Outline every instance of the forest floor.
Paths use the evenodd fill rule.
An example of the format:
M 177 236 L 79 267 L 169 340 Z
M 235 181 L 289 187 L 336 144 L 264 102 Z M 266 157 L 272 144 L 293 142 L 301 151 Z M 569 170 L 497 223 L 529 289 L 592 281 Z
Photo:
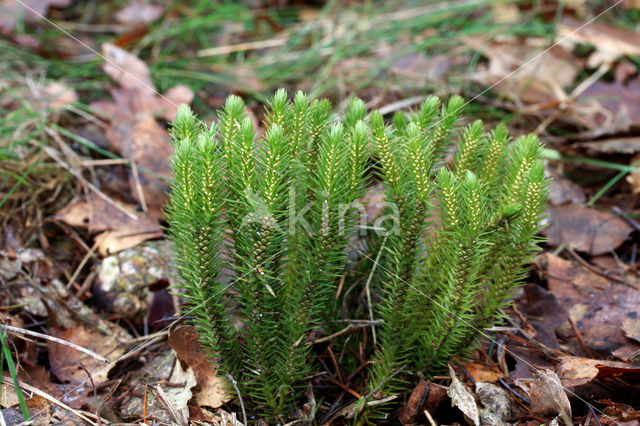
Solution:
M 547 171 L 553 178 L 543 248 L 504 326 L 493 328 L 470 359 L 451 361 L 452 374 L 423 381 L 399 402 L 393 421 L 424 424 L 471 423 L 496 418 L 515 424 L 571 423 L 585 425 L 640 425 L 640 278 L 638 252 L 640 220 L 640 1 L 511 1 L 296 1 L 278 0 L 150 2 L 144 1 L 0 0 L 0 321 L 7 334 L 2 344 L 3 375 L 0 403 L 5 424 L 18 424 L 26 419 L 19 399 L 22 395 L 35 424 L 122 423 L 144 424 L 239 423 L 240 413 L 234 397 L 223 392 L 215 370 L 189 329 L 170 321 L 178 306 L 167 288 L 173 279 L 163 217 L 171 152 L 167 130 L 179 104 L 187 103 L 208 123 L 229 94 L 243 95 L 257 126 L 262 121 L 265 101 L 278 87 L 331 99 L 338 113 L 353 95 L 387 115 L 417 106 L 427 94 L 462 95 L 467 101 L 465 116 L 482 119 L 491 127 L 503 121 L 514 135 L 534 132 L 544 141 Z M 344 424 L 366 378 L 364 371 L 341 371 L 330 343 L 317 351 L 321 372 L 312 383 L 320 424 Z M 355 327 L 352 351 L 357 354 L 368 329 Z M 380 200 L 372 189 L 368 200 Z

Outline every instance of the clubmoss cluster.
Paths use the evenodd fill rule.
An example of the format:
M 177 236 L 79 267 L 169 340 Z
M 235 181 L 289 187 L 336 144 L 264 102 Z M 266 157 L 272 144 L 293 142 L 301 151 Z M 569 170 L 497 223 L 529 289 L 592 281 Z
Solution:
M 380 320 L 367 387 L 369 400 L 408 390 L 413 372 L 437 373 L 452 356 L 466 353 L 482 329 L 491 326 L 523 280 L 526 268 L 537 248 L 540 216 L 546 203 L 547 184 L 541 159 L 541 147 L 535 136 L 524 136 L 511 143 L 504 125 L 487 134 L 479 120 L 463 128 L 457 125 L 464 101 L 453 96 L 445 106 L 436 97 L 427 98 L 416 112 L 396 115 L 390 126 L 377 111 L 367 116 L 363 101 L 352 100 L 340 121 L 332 116 L 328 100 L 309 100 L 300 92 L 291 101 L 282 89 L 269 102 L 262 133 L 257 132 L 240 98 L 231 96 L 210 128 L 199 122 L 187 107 L 181 107 L 172 132 L 176 155 L 172 158 L 173 183 L 167 215 L 180 273 L 179 281 L 189 312 L 204 342 L 224 372 L 232 375 L 251 411 L 284 419 L 296 408 L 306 381 L 314 370 L 308 336 L 332 319 L 331 302 L 358 228 L 359 212 L 356 201 L 364 195 L 367 181 L 375 176 L 383 182 L 391 220 L 382 223 L 383 231 L 371 236 L 367 253 L 356 250 L 361 259 L 376 259 L 373 315 Z M 376 412 L 356 410 L 362 415 L 384 414 L 385 405 L 376 405 Z
M 267 415 L 282 415 L 290 412 L 312 370 L 307 334 L 320 325 L 337 278 L 343 269 L 347 254 L 346 247 L 353 233 L 357 212 L 348 206 L 364 194 L 368 131 L 363 121 L 365 114 L 364 104 L 358 100 L 350 104 L 347 122 L 331 122 L 328 101 L 310 101 L 300 92 L 291 102 L 282 89 L 270 101 L 263 134 L 257 134 L 240 98 L 230 96 L 219 115 L 218 123 L 206 129 L 186 107 L 181 107 L 173 129 L 175 154 L 172 160 L 173 185 L 167 214 L 170 234 L 175 246 L 181 286 L 192 316 L 205 345 L 210 348 L 220 366 L 238 382 L 243 396 L 251 402 L 252 409 Z
M 483 329 L 494 324 L 500 308 L 505 307 L 523 279 L 526 269 L 537 249 L 539 221 L 547 200 L 547 181 L 541 159 L 541 146 L 535 135 L 524 136 L 510 144 L 506 126 L 500 125 L 491 133 L 485 133 L 482 122 L 477 120 L 459 131 L 455 125 L 464 101 L 454 96 L 444 107 L 436 97 L 430 97 L 409 117 L 402 115 L 395 118 L 393 126 L 385 126 L 381 116 L 374 112 L 370 117 L 375 151 L 379 159 L 378 176 L 385 184 L 386 198 L 396 206 L 399 218 L 399 232 L 394 233 L 390 227 L 376 247 L 381 253 L 378 268 L 379 300 L 375 308 L 382 321 L 369 390 L 382 395 L 406 390 L 408 372 L 438 373 L 452 356 L 466 353 Z M 456 141 L 458 150 L 450 152 Z

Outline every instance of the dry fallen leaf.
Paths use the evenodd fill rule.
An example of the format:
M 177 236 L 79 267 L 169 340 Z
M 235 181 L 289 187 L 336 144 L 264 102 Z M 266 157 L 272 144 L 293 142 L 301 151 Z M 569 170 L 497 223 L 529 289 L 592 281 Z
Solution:
M 94 358 L 70 347 L 54 341 L 48 341 L 49 361 L 52 373 L 62 382 L 75 384 L 88 383 L 89 376 L 82 366 L 91 374 L 91 378 L 96 385 L 107 380 L 109 368 Z M 111 361 L 116 359 L 126 351 L 121 345 L 122 336 L 115 334 L 107 335 L 78 326 L 70 329 L 50 328 L 49 334 L 95 352 Z
M 444 84 L 446 75 L 454 65 L 461 65 L 468 59 L 463 56 L 451 56 L 443 54 L 437 55 L 427 56 L 421 52 L 414 52 L 394 61 L 390 66 L 391 73 L 396 77 L 395 81 L 398 86 L 408 90 L 423 89 L 426 83 L 431 89 L 439 83 Z M 393 57 L 398 54 L 394 49 L 390 49 L 388 56 Z M 387 60 L 390 58 L 383 58 Z
M 568 305 L 572 302 L 588 302 L 593 297 L 596 292 L 609 290 L 613 282 L 587 269 L 568 260 L 559 257 L 551 253 L 546 253 L 543 255 L 544 261 L 544 267 L 548 282 L 548 290 L 566 305 Z M 581 320 L 581 318 L 573 318 L 575 322 Z
M 113 102 L 95 101 L 90 106 L 110 117 L 111 121 L 105 133 L 107 140 L 126 158 L 135 161 L 138 173 L 138 181 L 132 169 L 130 173 L 130 181 L 131 195 L 140 202 L 145 202 L 154 217 L 161 217 L 168 189 L 167 180 L 170 174 L 168 160 L 172 154 L 172 148 L 169 136 L 163 127 L 155 119 L 158 115 L 169 121 L 174 120 L 179 104 L 183 103 L 188 104 L 192 101 L 194 94 L 187 86 L 179 85 L 171 88 L 163 95 L 158 94 L 153 84 L 148 66 L 141 60 L 123 49 L 106 42 L 103 46 L 104 55 L 110 60 L 104 66 L 105 72 L 120 84 L 120 89 L 111 90 Z
M 197 385 L 196 377 L 193 369 L 189 367 L 185 372 L 181 367 L 179 362 L 173 370 L 169 380 L 172 383 L 184 383 L 184 386 L 174 386 L 166 387 L 162 390 L 162 394 L 161 398 L 167 398 L 162 402 L 170 407 L 169 412 L 173 414 L 174 421 L 179 421 L 179 424 L 188 425 L 189 409 L 187 405 L 188 401 L 192 398 L 193 394 L 191 389 Z
M 53 217 L 72 226 L 84 227 L 93 232 L 103 232 L 95 238 L 101 255 L 106 256 L 135 246 L 144 241 L 162 236 L 162 230 L 157 220 L 146 215 L 135 211 L 134 206 L 127 205 L 116 201 L 108 202 L 94 193 L 90 193 L 86 201 L 75 201 L 65 207 Z
M 637 194 L 640 193 L 640 172 L 631 172 L 627 177 L 627 182 L 631 185 L 633 194 Z M 630 162 L 630 166 L 636 166 L 640 165 L 640 155 L 634 156 Z
M 534 374 L 534 380 L 529 383 L 528 392 L 531 399 L 531 410 L 534 414 L 543 416 L 554 415 L 560 415 L 564 418 L 571 420 L 571 405 L 560 380 L 558 376 L 555 372 L 548 370 L 537 370 Z
M 622 322 L 622 329 L 626 337 L 634 340 L 640 343 L 640 320 L 637 314 L 632 318 L 625 318 Z
M 41 396 L 35 396 L 30 398 L 25 399 L 26 406 L 31 417 L 29 424 L 35 426 L 47 426 L 52 424 L 52 406 L 50 402 Z M 3 424 L 12 425 L 24 424 L 24 418 L 18 403 L 2 411 Z M 15 393 L 15 389 L 11 386 L 9 386 L 9 391 Z
M 556 330 L 567 323 L 568 314 L 564 306 L 564 301 L 556 295 L 535 284 L 530 284 L 525 287 L 522 296 L 518 298 L 518 304 L 519 308 L 528 322 L 523 326 L 533 328 L 526 331 L 539 342 L 551 348 L 560 349 L 560 344 L 557 337 Z
M 190 368 L 183 369 L 177 359 L 175 351 L 171 349 L 156 351 L 151 352 L 142 366 L 125 377 L 129 378 L 122 384 L 131 390 L 125 393 L 119 408 L 119 414 L 126 418 L 140 418 L 141 414 L 146 412 L 148 417 L 154 419 L 154 424 L 181 425 L 187 425 L 183 418 L 188 416 L 187 401 L 192 398 L 192 389 L 196 384 L 194 371 Z
M 588 44 L 592 45 L 596 48 L 596 52 L 592 53 L 587 64 L 589 68 L 596 68 L 603 63 L 607 64 L 611 63 L 621 57 L 627 55 L 636 56 L 640 55 L 640 36 L 637 32 L 616 27 L 604 23 L 596 22 L 592 22 L 588 25 L 573 20 L 569 18 L 564 18 L 558 28 L 556 37 L 559 42 L 563 44 Z
M 571 58 L 569 52 L 562 48 L 557 46 L 551 49 L 543 55 L 538 55 L 544 48 L 546 41 L 529 38 L 525 40 L 513 38 L 507 38 L 500 41 L 494 41 L 485 45 L 482 40 L 474 38 L 466 38 L 465 42 L 475 49 L 482 51 L 483 55 L 489 59 L 488 67 L 475 73 L 473 79 L 488 86 L 493 86 L 511 99 L 525 104 L 546 104 L 566 100 L 566 95 L 563 88 L 573 83 L 579 70 L 577 62 Z
M 640 411 L 629 405 L 620 403 L 617 403 L 607 399 L 598 401 L 608 406 L 602 410 L 606 415 L 618 421 L 622 422 L 626 425 L 638 426 L 640 418 Z
M 151 214 L 155 217 L 159 217 L 163 208 L 169 188 L 167 179 L 170 175 L 169 160 L 173 152 L 167 133 L 152 116 L 146 115 L 113 123 L 106 133 L 106 137 L 117 150 L 121 153 L 123 157 L 135 160 L 143 196 Z M 139 203 L 143 201 L 136 187 L 135 175 L 131 171 L 129 181 L 132 195 Z
M 447 397 L 447 388 L 423 379 L 421 379 L 417 386 L 413 390 L 407 402 L 399 416 L 399 420 L 402 424 L 415 423 L 419 417 L 423 415 L 424 410 L 431 411 L 441 402 Z
M 129 25 L 134 24 L 149 24 L 158 20 L 164 12 L 164 7 L 159 5 L 151 4 L 145 1 L 137 0 L 129 3 L 118 12 L 116 14 L 116 18 L 120 23 Z
M 517 22 L 520 18 L 520 10 L 516 4 L 508 4 L 499 3 L 491 6 L 493 17 L 494 22 L 501 24 L 509 24 Z
M 583 190 L 580 186 L 573 183 L 552 169 L 548 169 L 549 173 L 552 178 L 549 190 L 549 203 L 555 206 L 569 203 L 580 204 L 584 203 L 586 200 Z
M 52 81 L 42 88 L 35 90 L 31 97 L 34 99 L 34 105 L 36 109 L 61 109 L 78 101 L 78 96 L 74 89 L 62 82 Z
M 452 381 L 446 393 L 451 397 L 452 402 L 452 406 L 456 406 L 464 415 L 468 422 L 469 422 L 476 426 L 480 426 L 479 411 L 475 399 L 472 394 L 458 378 L 453 368 L 449 364 L 449 372 Z
M 214 408 L 220 407 L 223 404 L 231 399 L 231 396 L 225 393 L 223 379 L 217 375 L 217 368 L 213 363 L 210 354 L 204 349 L 200 343 L 197 330 L 192 326 L 183 326 L 172 331 L 169 337 L 169 344 L 177 353 L 180 360 L 189 368 L 193 368 L 199 387 L 199 391 L 195 392 L 195 398 L 199 405 L 208 406 Z
M 0 387 L 0 407 L 5 408 L 18 404 L 19 402 L 17 395 L 13 387 L 5 386 Z
M 192 90 L 186 86 L 182 85 L 176 85 L 165 92 L 162 97 L 164 105 L 158 109 L 162 111 L 162 117 L 168 121 L 172 121 L 177 113 L 177 109 L 180 104 L 189 104 L 193 101 L 194 94 Z
M 98 252 L 104 257 L 111 255 L 135 246 L 147 240 L 162 237 L 162 231 L 157 229 L 157 224 L 155 223 L 147 228 L 132 224 L 118 228 L 120 229 L 106 231 L 96 236 L 96 240 Z
M 60 81 L 48 81 L 44 82 L 32 82 L 23 88 L 17 88 L 11 91 L 5 91 L 8 87 L 1 87 L 0 93 L 8 95 L 0 97 L 0 106 L 6 108 L 14 108 L 19 107 L 19 104 L 25 101 L 29 102 L 32 108 L 37 111 L 46 111 L 51 112 L 59 110 L 78 101 L 78 96 L 74 89 L 64 82 Z
M 613 376 L 621 376 L 627 374 L 640 375 L 640 367 L 635 367 L 627 363 L 614 361 L 601 360 L 570 356 L 563 356 L 560 364 L 557 368 L 558 375 L 561 380 L 563 385 L 569 387 L 578 386 L 586 384 L 597 378 Z
M 84 201 L 73 201 L 58 212 L 53 218 L 73 226 L 86 228 L 89 232 L 97 232 L 118 229 L 125 225 L 136 224 L 146 228 L 144 222 L 155 222 L 135 210 L 135 206 L 125 204 L 115 200 L 108 201 L 95 193 L 91 192 Z
M 625 337 L 622 327 L 625 319 L 636 318 L 640 315 L 640 293 L 633 288 L 633 281 L 628 285 L 616 283 L 591 271 L 583 266 L 547 253 L 544 256 L 546 267 L 545 273 L 549 290 L 560 301 L 569 313 L 570 317 L 582 336 L 583 341 L 590 350 L 604 354 L 615 353 L 622 357 L 631 353 L 640 348 L 637 344 Z M 566 341 L 574 347 L 573 353 L 578 353 L 582 350 L 575 338 L 575 331 L 567 324 L 557 331 Z
M 614 250 L 622 244 L 633 230 L 632 226 L 621 218 L 612 214 L 589 207 L 584 207 L 576 203 L 562 206 L 549 208 L 549 219 L 550 225 L 544 232 L 550 245 L 558 246 L 566 242 L 573 249 L 595 255 L 600 255 Z
M 640 76 L 628 80 L 626 83 L 618 82 L 609 82 L 598 80 L 588 87 L 576 100 L 576 105 L 587 113 L 590 118 L 589 128 L 598 128 L 602 134 L 610 134 L 628 131 L 632 128 L 640 127 L 640 105 L 637 100 L 640 95 Z M 588 111 L 593 111 L 589 115 Z
M 105 42 L 102 46 L 103 54 L 107 60 L 104 65 L 104 71 L 125 90 L 135 90 L 141 93 L 148 93 L 155 94 L 155 87 L 151 79 L 151 74 L 149 68 L 142 60 L 119 47 Z
M 71 0 L 3 0 L 0 4 L 0 29 L 4 32 L 9 32 L 15 28 L 17 22 L 22 19 L 28 22 L 36 22 L 41 20 L 47 15 L 49 8 L 53 7 L 58 8 L 62 8 L 70 6 Z
M 578 143 L 574 145 L 577 148 L 586 148 L 591 153 L 598 153 L 611 154 L 615 153 L 624 154 L 635 154 L 640 153 L 640 137 L 632 136 L 633 137 L 616 138 L 612 138 L 586 142 Z
M 488 382 L 490 383 L 495 382 L 504 377 L 503 373 L 495 368 L 490 367 L 479 363 L 471 362 L 464 365 L 464 367 L 468 373 L 472 376 L 475 382 Z

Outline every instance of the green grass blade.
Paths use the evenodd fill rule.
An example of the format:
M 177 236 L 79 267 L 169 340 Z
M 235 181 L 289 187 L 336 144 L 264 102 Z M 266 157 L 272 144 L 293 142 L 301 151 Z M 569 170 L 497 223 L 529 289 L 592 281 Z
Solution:
M 6 336 L 4 330 L 0 332 L 0 342 L 4 356 L 6 359 L 8 368 L 13 381 L 20 407 L 25 421 L 30 420 L 30 415 L 26 403 L 24 396 L 18 384 L 17 371 L 9 348 L 7 343 Z

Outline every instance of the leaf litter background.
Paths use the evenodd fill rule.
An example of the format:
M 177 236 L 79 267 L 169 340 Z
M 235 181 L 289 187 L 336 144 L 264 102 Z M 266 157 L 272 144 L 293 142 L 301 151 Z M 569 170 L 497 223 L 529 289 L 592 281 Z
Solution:
M 230 93 L 247 97 L 249 113 L 259 127 L 265 98 L 278 86 L 331 98 L 339 111 L 351 94 L 388 114 L 417 105 L 427 92 L 445 96 L 458 92 L 472 101 L 466 114 L 493 124 L 504 121 L 516 135 L 535 131 L 547 145 L 547 171 L 553 178 L 544 247 L 504 326 L 493 328 L 470 359 L 453 359 L 447 376 L 424 380 L 400 401 L 393 420 L 400 423 L 539 424 L 640 424 L 640 278 L 637 268 L 640 167 L 640 4 L 634 1 L 494 2 L 315 2 L 250 0 L 212 6 L 204 2 L 104 2 L 6 0 L 0 1 L 0 110 L 0 239 L 1 321 L 9 327 L 9 344 L 19 365 L 19 379 L 37 424 L 122 422 L 170 424 L 239 422 L 239 406 L 221 390 L 221 379 L 197 341 L 194 329 L 172 319 L 180 302 L 167 290 L 172 280 L 170 249 L 162 230 L 170 151 L 167 129 L 179 103 L 189 103 L 207 121 Z M 353 414 L 354 402 L 364 390 L 366 354 L 357 344 L 350 348 L 361 366 L 350 372 L 337 364 L 330 338 L 317 347 L 319 371 L 303 410 L 319 409 L 321 423 L 341 424 Z M 5 371 L 0 401 L 7 425 L 23 421 L 9 377 Z M 54 340 L 23 335 L 22 328 L 77 344 L 106 358 L 106 364 Z M 366 197 L 369 221 L 379 214 L 382 197 L 374 185 Z M 365 328 L 349 327 L 355 341 L 367 341 Z M 345 303 L 363 302 L 363 294 L 345 294 Z

